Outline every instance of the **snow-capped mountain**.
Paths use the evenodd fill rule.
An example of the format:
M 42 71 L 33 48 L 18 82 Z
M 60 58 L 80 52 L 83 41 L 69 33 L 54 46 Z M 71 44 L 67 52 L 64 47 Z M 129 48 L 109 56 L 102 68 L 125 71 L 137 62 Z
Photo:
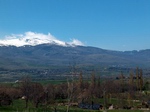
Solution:
M 42 44 L 51 44 L 63 46 L 79 46 L 77 45 L 83 46 L 83 43 L 76 39 L 74 39 L 70 42 L 67 42 L 61 41 L 57 39 L 49 33 L 47 34 L 49 35 L 42 34 L 42 33 L 26 32 L 25 34 L 15 35 L 14 34 L 10 36 L 6 36 L 5 39 L 1 40 L 0 41 L 0 46 L 14 46 L 18 47 L 28 45 L 34 46 Z
M 20 35 L 14 35 L 8 36 L 4 39 L 0 41 L 0 68 L 22 68 L 31 67 L 36 68 L 36 66 L 40 67 L 57 66 L 62 66 L 67 65 L 73 61 L 75 58 L 75 61 L 81 65 L 89 66 L 101 65 L 105 65 L 109 66 L 112 65 L 119 66 L 117 65 L 126 66 L 133 66 L 135 67 L 140 66 L 145 67 L 143 66 L 150 67 L 150 49 L 146 50 L 136 51 L 127 51 L 123 52 L 119 51 L 114 51 L 97 48 L 94 47 L 84 46 L 83 43 L 78 40 L 75 39 L 70 42 L 68 42 L 60 41 L 50 34 L 47 35 L 39 33 L 29 32 L 24 33 L 26 34 Z M 75 47 L 70 47 L 72 46 L 77 46 Z
M 137 67 L 150 67 L 150 49 L 146 50 L 136 51 L 125 51 L 127 52 L 115 51 L 107 50 L 93 47 L 83 46 L 69 47 L 63 46 L 61 46 L 66 44 L 59 43 L 59 45 L 54 44 L 43 44 L 39 45 L 31 44 L 36 46 L 21 46 L 22 44 L 26 45 L 22 42 L 28 43 L 35 42 L 32 40 L 37 40 L 36 43 L 38 42 L 42 42 L 44 41 L 39 41 L 39 39 L 30 39 L 33 41 L 27 40 L 27 39 L 23 41 L 24 38 L 21 39 L 23 40 L 17 40 L 17 42 L 21 42 L 24 44 L 17 43 L 16 42 L 17 45 L 21 47 L 12 46 L 0 46 L 0 68 L 16 68 L 18 69 L 42 67 L 42 68 L 46 68 L 50 66 L 68 66 L 68 64 L 73 63 L 78 63 L 79 65 L 88 66 L 96 66 L 98 65 L 103 66 L 101 65 L 108 66 L 118 66 Z M 46 40 L 43 42 L 51 42 Z M 58 44 L 57 40 L 52 42 L 57 42 L 57 44 Z M 14 46 L 15 44 L 16 41 L 14 41 Z

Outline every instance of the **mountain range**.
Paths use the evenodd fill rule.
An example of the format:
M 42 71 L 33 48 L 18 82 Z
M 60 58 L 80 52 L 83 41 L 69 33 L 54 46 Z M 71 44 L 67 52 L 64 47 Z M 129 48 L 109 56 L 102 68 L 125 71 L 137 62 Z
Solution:
M 35 80 L 44 80 L 63 79 L 69 76 L 75 69 L 79 72 L 81 71 L 87 77 L 95 70 L 97 74 L 103 74 L 102 77 L 113 75 L 113 77 L 117 76 L 121 71 L 125 74 L 128 74 L 131 69 L 133 70 L 137 67 L 143 68 L 146 72 L 144 72 L 145 76 L 147 73 L 149 76 L 149 71 L 147 72 L 146 70 L 149 70 L 150 65 L 150 49 L 148 49 L 137 51 L 136 50 L 130 51 L 120 51 L 108 50 L 90 46 L 85 46 L 83 43 L 76 39 L 74 39 L 70 42 L 60 41 L 50 34 L 46 35 L 32 32 L 27 32 L 22 35 L 15 35 L 9 36 L 2 40 L 0 40 L 0 82 L 8 82 L 17 80 L 21 78 L 25 75 L 30 75 Z
M 51 66 L 69 66 L 67 65 L 72 64 L 76 63 L 80 66 L 95 66 L 99 65 L 104 66 L 113 66 L 132 67 L 138 67 L 136 66 L 145 67 L 150 67 L 150 49 L 137 51 L 136 50 L 132 51 L 119 51 L 107 50 L 99 48 L 87 46 L 62 46 L 57 44 L 47 43 L 45 44 L 41 44 L 32 46 L 30 45 L 18 46 L 20 47 L 14 46 L 10 46 L 1 45 L 0 48 L 0 67 L 3 68 L 37 68 L 41 67 L 45 68 Z
M 74 39 L 70 42 L 67 42 L 61 41 L 57 39 L 49 33 L 48 35 L 43 34 L 39 33 L 29 32 L 24 33 L 26 34 L 17 35 L 13 35 L 5 37 L 5 39 L 1 40 L 0 41 L 0 67 L 3 68 L 7 68 L 11 69 L 18 68 L 45 68 L 51 66 L 67 66 L 71 64 L 75 64 L 75 63 L 80 66 L 97 66 L 102 65 L 100 66 L 129 67 L 134 67 L 138 66 L 143 67 L 150 67 L 150 49 L 137 51 L 136 50 L 132 51 L 119 51 L 107 50 L 99 48 L 87 46 L 86 47 L 83 43 L 76 39 Z

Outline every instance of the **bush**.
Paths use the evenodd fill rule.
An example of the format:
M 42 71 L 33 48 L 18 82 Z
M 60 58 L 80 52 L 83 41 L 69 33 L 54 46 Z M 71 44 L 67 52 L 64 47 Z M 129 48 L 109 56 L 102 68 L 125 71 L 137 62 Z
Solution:
M 9 95 L 3 92 L 1 93 L 0 94 L 0 106 L 9 105 L 13 102 L 12 101 Z

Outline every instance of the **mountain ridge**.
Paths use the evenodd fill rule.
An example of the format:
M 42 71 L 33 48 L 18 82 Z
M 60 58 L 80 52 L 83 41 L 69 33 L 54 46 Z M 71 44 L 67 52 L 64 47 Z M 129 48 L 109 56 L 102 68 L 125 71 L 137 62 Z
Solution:
M 122 66 L 127 67 L 125 66 L 134 67 L 139 66 L 146 67 L 150 67 L 150 49 L 137 51 L 119 51 L 107 50 L 95 47 L 87 46 L 73 46 L 75 47 L 69 46 L 69 47 L 57 45 L 47 44 L 42 44 L 34 46 L 30 46 L 28 45 L 19 47 L 13 46 L 0 46 L 0 67 L 7 68 L 5 67 L 14 68 L 20 67 L 18 68 L 35 67 L 39 67 L 58 66 L 67 66 L 71 63 L 78 63 L 79 65 L 86 66 L 104 65 L 111 66 Z

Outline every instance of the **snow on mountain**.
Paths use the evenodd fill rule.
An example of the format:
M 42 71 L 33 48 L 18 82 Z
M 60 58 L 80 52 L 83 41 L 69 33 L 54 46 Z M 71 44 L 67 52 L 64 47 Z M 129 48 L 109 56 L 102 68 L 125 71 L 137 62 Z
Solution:
M 14 34 L 10 36 L 6 36 L 5 39 L 1 40 L 0 41 L 0 46 L 16 46 L 18 47 L 28 45 L 35 46 L 41 44 L 54 44 L 62 46 L 79 46 L 77 45 L 83 46 L 84 44 L 80 41 L 76 39 L 74 39 L 70 42 L 67 42 L 61 41 L 57 39 L 49 33 L 47 34 L 49 35 L 46 35 L 41 33 L 29 32 L 24 33 L 26 34 L 22 34 L 18 35 Z

